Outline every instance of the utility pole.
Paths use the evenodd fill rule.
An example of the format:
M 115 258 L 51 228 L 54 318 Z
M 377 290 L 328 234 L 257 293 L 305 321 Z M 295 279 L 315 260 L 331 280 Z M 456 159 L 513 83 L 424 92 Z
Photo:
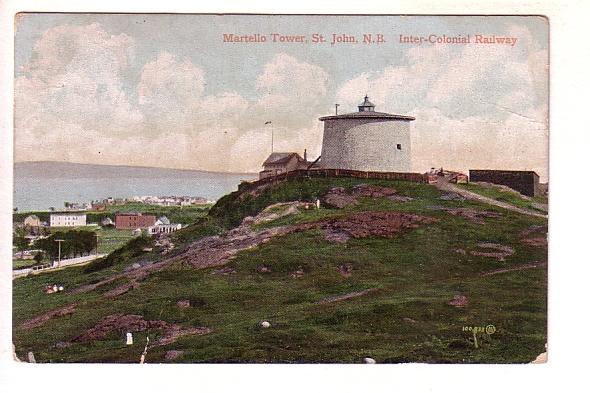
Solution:
M 57 266 L 59 267 L 61 260 L 61 243 L 65 240 L 61 239 L 57 239 L 54 241 L 58 242 L 58 264 Z

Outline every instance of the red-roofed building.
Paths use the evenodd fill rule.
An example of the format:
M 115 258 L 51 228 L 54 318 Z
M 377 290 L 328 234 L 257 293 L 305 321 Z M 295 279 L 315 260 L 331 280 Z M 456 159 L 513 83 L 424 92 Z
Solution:
M 144 215 L 141 213 L 117 213 L 115 216 L 115 225 L 116 229 L 128 229 L 147 228 L 154 225 L 156 221 L 156 217 L 153 215 Z

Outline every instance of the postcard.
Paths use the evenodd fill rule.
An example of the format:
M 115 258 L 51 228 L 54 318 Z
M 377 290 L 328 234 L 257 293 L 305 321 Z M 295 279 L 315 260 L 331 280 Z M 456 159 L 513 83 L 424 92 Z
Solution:
M 547 331 L 549 153 L 549 21 L 543 16 L 352 15 L 69 13 L 17 13 L 14 56 L 14 183 L 12 265 L 13 356 L 16 361 L 32 363 L 165 363 L 398 364 L 402 363 L 507 364 L 546 363 L 549 345 Z

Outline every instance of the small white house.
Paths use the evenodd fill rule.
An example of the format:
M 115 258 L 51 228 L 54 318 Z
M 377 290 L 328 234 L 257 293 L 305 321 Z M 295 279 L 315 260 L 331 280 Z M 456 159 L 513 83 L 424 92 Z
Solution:
M 164 233 L 167 234 L 174 232 L 182 228 L 182 224 L 159 224 L 161 225 L 156 225 L 148 227 L 148 234 L 151 235 L 155 235 Z
M 24 226 L 33 227 L 38 227 L 42 226 L 42 224 L 39 218 L 35 215 L 28 215 L 24 220 Z
M 67 227 L 86 226 L 86 220 L 87 218 L 86 213 L 61 212 L 59 213 L 51 213 L 50 218 L 50 227 Z

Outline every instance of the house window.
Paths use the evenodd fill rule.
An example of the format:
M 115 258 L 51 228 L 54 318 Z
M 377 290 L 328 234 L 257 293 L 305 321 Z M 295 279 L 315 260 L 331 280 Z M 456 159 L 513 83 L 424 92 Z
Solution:
M 401 144 L 397 144 L 396 146 L 397 150 L 401 150 L 402 148 Z

